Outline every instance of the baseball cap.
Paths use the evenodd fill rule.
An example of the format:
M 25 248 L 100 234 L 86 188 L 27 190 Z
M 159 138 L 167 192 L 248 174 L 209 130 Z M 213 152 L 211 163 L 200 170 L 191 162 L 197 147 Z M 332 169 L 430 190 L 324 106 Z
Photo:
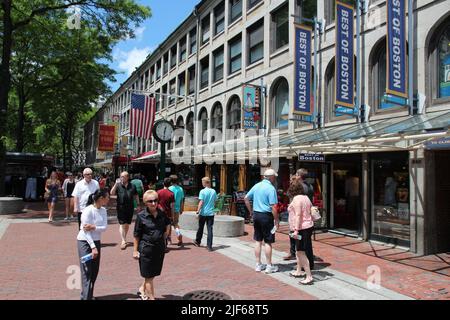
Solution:
M 72 176 L 72 172 L 68 171 L 67 173 L 66 171 L 66 176 Z
M 268 169 L 264 172 L 264 176 L 276 176 L 277 178 L 278 174 L 275 171 L 274 169 Z

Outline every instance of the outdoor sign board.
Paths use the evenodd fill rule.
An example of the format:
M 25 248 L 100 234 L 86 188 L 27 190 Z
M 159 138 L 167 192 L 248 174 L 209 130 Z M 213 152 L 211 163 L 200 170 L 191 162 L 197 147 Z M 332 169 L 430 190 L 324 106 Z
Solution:
M 294 98 L 293 113 L 297 115 L 303 115 L 310 116 L 313 112 L 311 97 L 312 92 L 311 87 L 312 82 L 311 77 L 312 34 L 312 30 L 310 27 L 302 25 L 295 25 L 295 48 L 294 73 L 295 71 L 294 80 L 295 78 L 294 87 Z
M 250 85 L 244 85 L 243 88 L 243 124 L 242 129 L 259 129 L 260 111 L 260 90 L 258 87 Z
M 325 155 L 321 154 L 311 153 L 300 153 L 298 157 L 299 162 L 300 161 L 307 162 L 324 162 L 325 160 Z

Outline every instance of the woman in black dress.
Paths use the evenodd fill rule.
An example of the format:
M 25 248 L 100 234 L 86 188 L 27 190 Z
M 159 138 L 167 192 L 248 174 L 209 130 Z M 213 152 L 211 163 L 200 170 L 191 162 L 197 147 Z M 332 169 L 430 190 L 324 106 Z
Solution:
M 155 300 L 153 281 L 154 277 L 160 275 L 162 268 L 165 252 L 165 239 L 167 238 L 170 228 L 170 221 L 161 209 L 158 208 L 158 194 L 154 190 L 150 190 L 144 193 L 143 198 L 146 208 L 137 215 L 134 232 L 134 245 L 133 258 L 139 259 L 139 264 L 141 276 L 145 279 L 139 290 L 138 294 L 142 300 Z

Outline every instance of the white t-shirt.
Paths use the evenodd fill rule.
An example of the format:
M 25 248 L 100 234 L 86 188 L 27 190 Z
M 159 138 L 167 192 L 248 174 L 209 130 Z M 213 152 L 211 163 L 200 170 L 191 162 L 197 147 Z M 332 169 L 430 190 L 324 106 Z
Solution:
M 89 205 L 82 211 L 81 220 L 80 230 L 77 237 L 77 240 L 84 240 L 88 242 L 91 248 L 95 248 L 95 243 L 93 242 L 101 240 L 101 233 L 106 231 L 107 225 L 107 213 L 106 209 L 102 206 L 99 210 L 93 205 Z M 96 227 L 96 229 L 92 231 L 84 231 L 83 226 L 87 224 L 94 224 Z
M 77 207 L 81 212 L 87 205 L 87 203 L 90 195 L 99 189 L 99 183 L 93 179 L 88 183 L 87 183 L 85 179 L 82 180 L 76 183 L 75 187 L 72 193 L 73 196 L 77 198 L 77 204 L 74 206 Z

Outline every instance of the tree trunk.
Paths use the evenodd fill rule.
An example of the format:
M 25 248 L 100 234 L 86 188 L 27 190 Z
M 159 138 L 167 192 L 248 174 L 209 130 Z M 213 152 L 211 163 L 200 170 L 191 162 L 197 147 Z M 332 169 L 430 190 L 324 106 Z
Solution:
M 26 101 L 25 92 L 23 86 L 23 84 L 19 84 L 17 88 L 17 91 L 19 100 L 18 117 L 18 121 L 16 131 L 17 136 L 16 143 L 16 151 L 19 152 L 23 152 L 24 146 L 24 134 L 25 112 L 25 107 Z
M 8 107 L 8 98 L 11 84 L 10 63 L 12 47 L 12 35 L 13 29 L 11 15 L 11 0 L 3 0 L 1 4 L 3 11 L 2 23 L 3 23 L 2 54 L 2 58 L 0 68 L 0 137 L 6 136 L 6 118 Z M 4 196 L 5 190 L 6 156 L 6 147 L 2 138 L 0 141 L 0 196 Z

